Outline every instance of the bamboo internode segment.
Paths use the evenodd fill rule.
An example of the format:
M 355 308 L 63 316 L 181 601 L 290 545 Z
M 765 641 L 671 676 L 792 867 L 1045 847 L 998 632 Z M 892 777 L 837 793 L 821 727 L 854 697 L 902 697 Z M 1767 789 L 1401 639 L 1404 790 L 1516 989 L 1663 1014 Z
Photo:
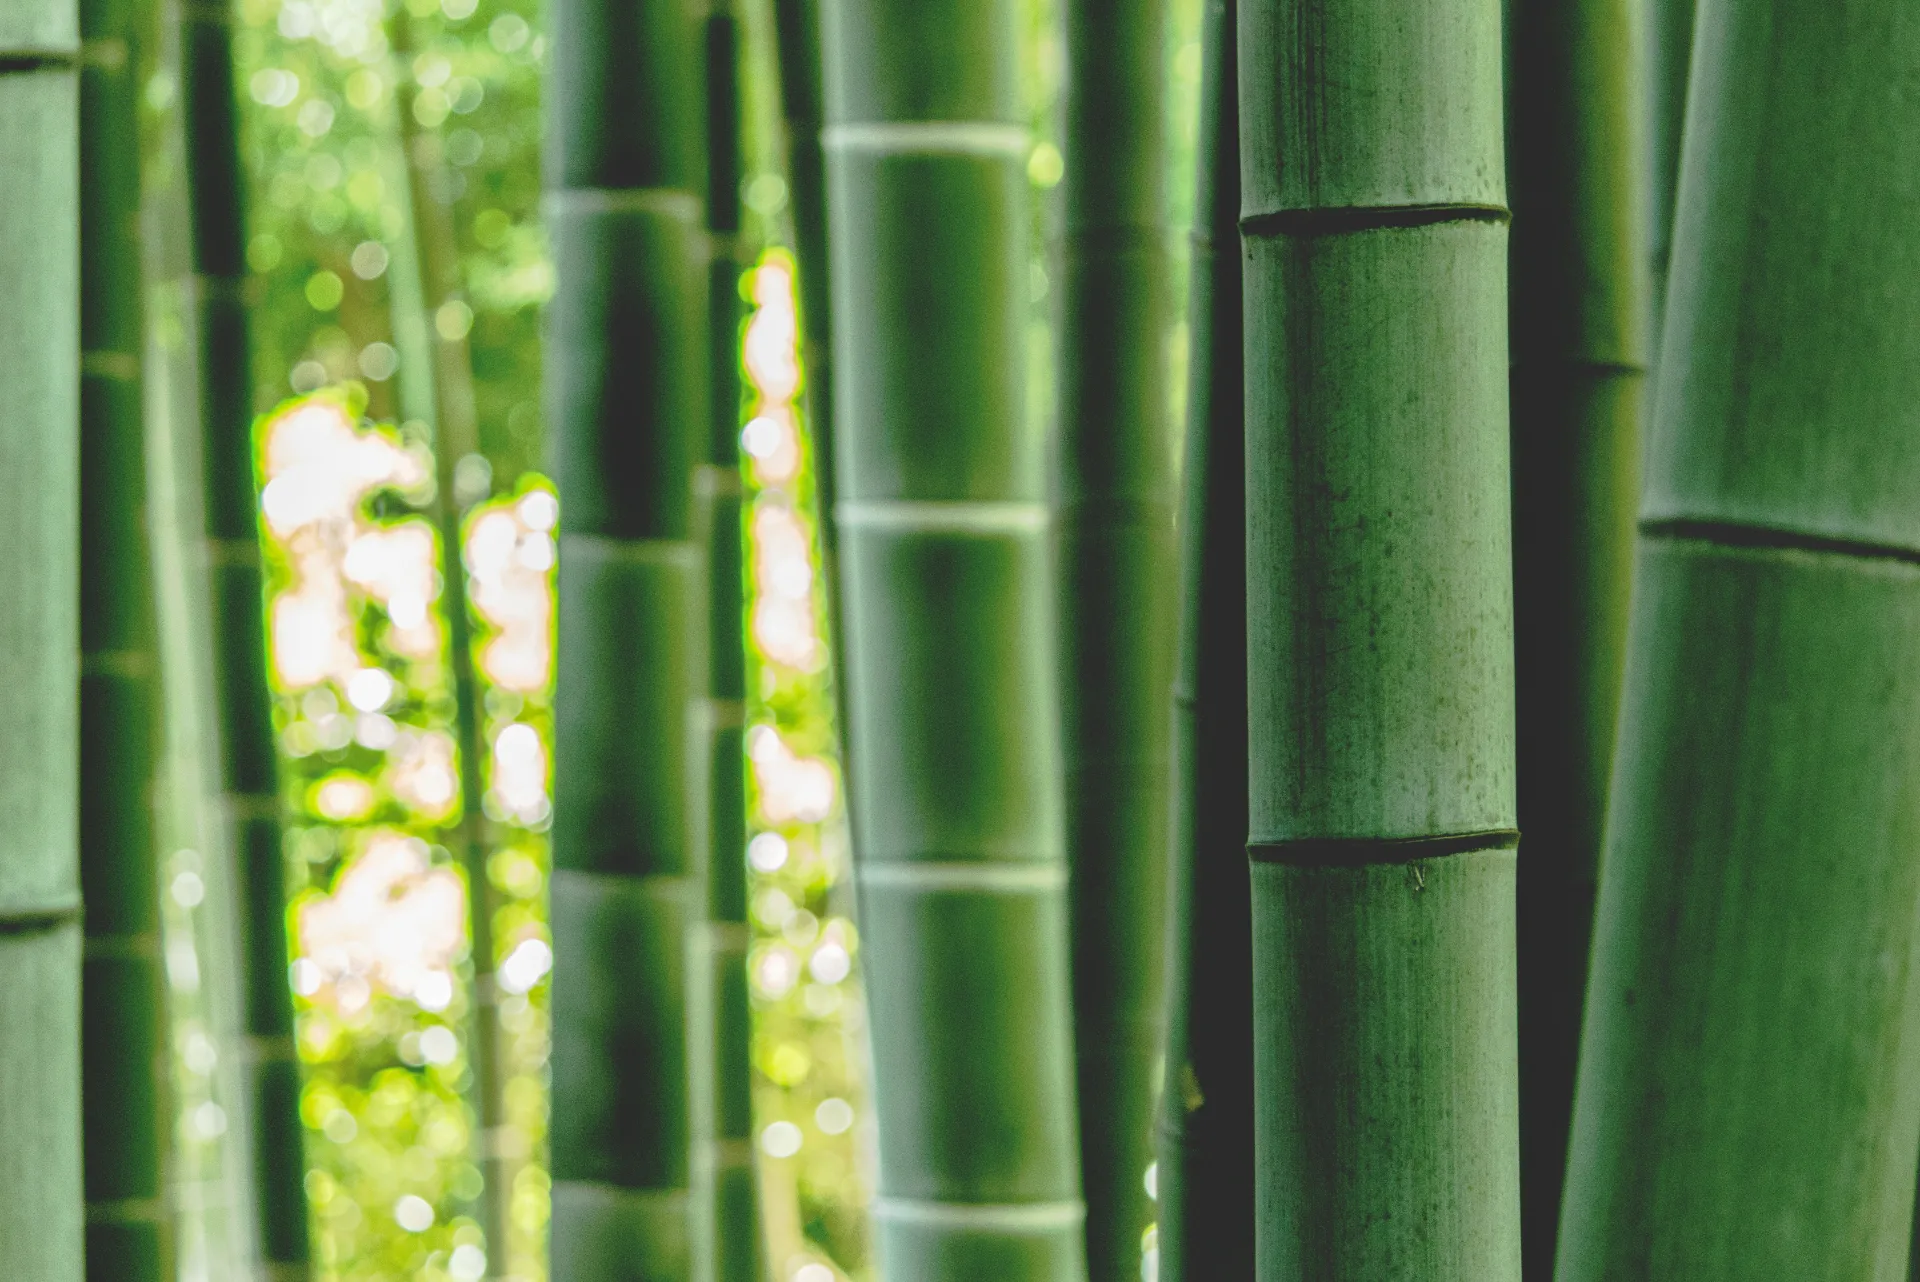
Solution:
M 55 1282 L 79 1282 L 83 1275 L 79 872 L 78 853 L 80 705 L 77 696 L 79 528 L 79 190 L 76 55 L 80 41 L 74 4 L 45 0 L 0 11 L 0 172 L 7 175 L 7 199 L 0 203 L 0 271 L 10 294 L 0 321 L 0 375 L 8 409 L 0 419 L 0 536 L 18 559 L 0 603 L 0 645 L 8 676 L 0 685 L 0 722 L 7 726 L 8 749 L 0 754 L 0 968 L 0 1082 L 0 1256 L 9 1272 Z
M 1700 7 L 1636 575 L 1634 609 L 1558 1261 L 1561 1282 L 1620 1278 L 1900 1277 L 1908 1253 L 1920 1108 L 1915 961 L 1920 944 L 1920 813 L 1913 803 L 1920 770 L 1920 434 L 1920 337 L 1907 319 L 1920 304 L 1920 263 L 1909 231 L 1920 211 L 1920 101 L 1902 92 L 1920 55 L 1920 24 L 1906 8 L 1709 0 Z
M 1252 861 L 1259 1277 L 1515 1282 L 1519 1267 L 1513 908 L 1514 771 L 1499 4 L 1435 6 L 1410 0 L 1259 0 L 1238 11 L 1246 352 L 1250 847 L 1362 851 L 1360 860 Z M 1393 843 L 1420 841 L 1421 858 L 1392 858 Z
M 852 811 L 871 1025 L 880 1158 L 877 1245 L 887 1275 L 938 1282 L 984 1277 L 1071 1282 L 1084 1279 L 1071 1045 L 1055 687 L 1050 659 L 1050 578 L 1040 442 L 1027 413 L 1024 363 L 1027 227 L 1025 157 L 1011 143 L 1025 123 L 1015 64 L 1015 6 L 1003 0 L 954 7 L 893 0 L 837 0 L 826 8 L 827 176 L 831 208 L 838 545 Z M 987 886 L 950 873 L 960 865 L 1046 873 Z

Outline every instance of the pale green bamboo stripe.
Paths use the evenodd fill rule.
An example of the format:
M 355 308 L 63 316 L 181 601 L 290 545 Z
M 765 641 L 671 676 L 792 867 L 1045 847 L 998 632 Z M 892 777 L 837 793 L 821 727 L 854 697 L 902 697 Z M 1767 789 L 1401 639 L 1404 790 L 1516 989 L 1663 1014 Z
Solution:
M 822 129 L 822 146 L 830 151 L 893 155 L 964 155 L 1025 157 L 1033 145 L 1031 132 L 1023 126 L 981 121 L 913 121 L 900 120 L 833 124 Z
M 542 208 L 547 217 L 620 213 L 644 213 L 660 215 L 697 227 L 704 224 L 704 201 L 696 194 L 676 188 L 550 188 L 542 194 Z
M 688 540 L 646 539 L 631 539 L 614 536 L 562 532 L 560 539 L 562 558 L 568 546 L 591 546 L 598 555 L 612 562 L 637 565 L 662 565 L 689 570 L 697 569 L 703 557 L 700 543 Z
M 1048 1202 L 994 1204 L 915 1199 L 880 1196 L 868 1203 L 873 1218 L 887 1224 L 906 1224 L 941 1229 L 977 1232 L 1045 1234 L 1078 1229 L 1085 1218 L 1085 1204 L 1077 1199 Z
M 961 534 L 1013 534 L 1042 532 L 1050 526 L 1052 515 L 1047 504 L 1038 502 L 870 500 L 844 500 L 835 506 L 835 519 L 845 534 L 863 530 L 902 531 Z
M 966 891 L 995 894 L 1038 894 L 1064 891 L 1071 876 L 1066 862 L 1051 854 L 1042 861 L 1026 862 L 993 861 L 967 862 L 935 862 L 910 859 L 868 859 L 855 865 L 856 882 L 863 887 L 939 893 Z

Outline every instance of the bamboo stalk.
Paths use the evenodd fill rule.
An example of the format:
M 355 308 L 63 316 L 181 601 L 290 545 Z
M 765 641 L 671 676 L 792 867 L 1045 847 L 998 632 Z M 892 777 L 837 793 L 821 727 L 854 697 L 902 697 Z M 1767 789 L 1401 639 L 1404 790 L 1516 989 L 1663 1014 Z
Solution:
M 1920 946 L 1920 820 L 1911 801 L 1920 771 L 1920 569 L 1920 448 L 1912 431 L 1920 339 L 1906 319 L 1920 300 L 1920 273 L 1907 230 L 1920 211 L 1920 103 L 1888 90 L 1909 80 L 1920 49 L 1920 20 L 1903 6 L 1706 2 L 1700 9 L 1639 548 L 1630 645 L 1557 1271 L 1562 1282 L 1623 1278 L 1899 1277 L 1907 1254 L 1920 1126 L 1920 996 L 1911 979 Z
M 464 559 L 464 519 L 468 509 L 455 482 L 459 462 L 480 450 L 470 354 L 464 328 L 449 332 L 430 321 L 420 326 L 431 342 L 431 396 L 436 487 L 432 513 L 443 556 L 442 608 L 447 627 L 462 805 L 442 837 L 462 867 L 467 885 L 469 946 L 473 974 L 467 1060 L 472 1079 L 469 1093 L 479 1125 L 475 1139 L 476 1157 L 484 1182 L 477 1215 L 486 1241 L 487 1278 L 508 1278 L 514 1143 L 506 1103 L 507 1068 L 500 1020 L 493 921 L 499 902 L 488 873 L 489 827 L 482 805 L 488 747 L 483 727 Z M 414 114 L 415 84 L 409 73 L 413 46 L 410 14 L 402 4 L 388 21 L 398 65 L 396 107 L 408 181 L 408 201 L 422 316 L 429 319 L 448 305 L 464 305 L 461 265 L 449 208 L 434 193 L 443 187 L 444 162 L 439 134 L 422 131 Z
M 839 538 L 852 817 L 872 1039 L 881 1174 L 873 1210 L 881 1264 L 891 1278 L 1077 1281 L 1085 1276 L 1075 1114 L 1055 685 L 1051 660 L 1050 572 L 1040 444 L 1025 407 L 1027 129 L 1015 71 L 1015 4 L 929 6 L 906 0 L 837 0 L 826 9 L 827 161 L 835 342 Z
M 772 0 L 782 112 L 786 127 L 786 166 L 795 243 L 806 414 L 814 429 L 809 439 L 814 461 L 814 483 L 820 512 L 832 512 L 835 481 L 832 390 L 833 380 L 832 296 L 829 280 L 826 173 L 822 137 L 824 116 L 821 0 Z M 819 531 L 829 584 L 833 582 L 835 528 L 830 520 L 822 520 Z M 829 603 L 837 610 L 837 595 Z
M 86 803 L 80 808 L 79 865 L 85 914 L 82 972 L 82 1087 L 87 1276 L 100 1282 L 159 1282 L 172 1274 L 170 1218 L 163 1182 L 169 1124 L 163 1083 L 167 1070 L 164 991 L 160 966 L 156 812 L 160 735 L 153 578 L 147 552 L 142 366 L 145 306 L 139 233 L 141 156 L 139 113 L 143 13 L 132 0 L 104 0 L 82 10 L 80 35 L 90 52 L 79 78 L 80 167 L 89 176 L 80 193 L 80 237 L 80 775 L 86 782 Z
M 687 1278 L 690 1269 L 685 948 L 699 807 L 692 786 L 702 621 L 701 563 L 691 514 L 693 469 L 710 421 L 703 216 L 702 62 L 698 20 L 674 0 L 627 5 L 598 0 L 568 0 L 554 12 L 550 69 L 547 219 L 555 250 L 556 285 L 545 348 L 552 455 L 562 506 L 555 728 L 553 1102 L 553 1275 L 557 1282 Z
M 251 354 L 244 259 L 245 189 L 239 152 L 230 9 L 209 0 L 185 0 L 178 11 L 189 214 L 195 280 L 205 559 L 211 581 L 215 661 L 215 734 L 220 746 L 220 785 L 237 875 L 241 939 L 235 953 L 241 974 L 248 1132 L 252 1138 L 258 1245 L 264 1270 L 277 1282 L 306 1278 L 309 1252 L 302 1125 L 299 1114 L 300 1077 L 287 972 L 286 894 L 260 545 L 258 529 Z
M 1248 818 L 1245 484 L 1235 0 L 1212 0 L 1203 11 L 1203 54 L 1191 260 L 1189 392 L 1180 530 L 1180 609 L 1173 701 L 1173 828 L 1165 1080 L 1160 1096 L 1157 1184 L 1159 1282 L 1201 1282 L 1254 1276 L 1254 1133 L 1250 887 L 1245 852 Z
M 1648 0 L 1650 16 L 1645 23 L 1647 46 L 1648 130 L 1647 243 L 1650 274 L 1650 353 L 1657 355 L 1666 299 L 1687 92 L 1697 0 Z
M 1640 244 L 1639 140 L 1635 133 L 1636 34 L 1631 0 L 1512 0 L 1508 30 L 1512 79 L 1508 171 L 1515 217 L 1510 259 L 1510 307 L 1517 732 L 1520 829 L 1525 836 L 1518 872 L 1519 1012 L 1524 1273 L 1541 1282 L 1551 1280 L 1608 783 L 1625 650 L 1646 359 L 1644 265 Z
M 0 598 L 0 646 L 7 673 L 0 685 L 0 724 L 8 728 L 10 750 L 0 754 L 0 964 L 8 978 L 0 988 L 0 1256 L 10 1274 L 55 1282 L 77 1282 L 83 1276 L 79 843 L 78 544 L 79 349 L 77 56 L 80 46 L 75 5 L 43 0 L 0 12 L 0 172 L 7 175 L 6 198 L 0 202 L 0 277 L 7 281 L 7 307 L 0 314 L 0 373 L 8 412 L 0 416 L 0 539 L 16 565 Z
M 1506 422 L 1505 221 L 1501 175 L 1500 9 L 1490 0 L 1438 8 L 1413 0 L 1262 0 L 1241 6 L 1238 23 L 1246 341 L 1249 677 L 1259 1279 L 1512 1282 L 1519 1267 L 1514 1000 L 1514 801 Z
M 742 318 L 740 24 L 733 7 L 722 0 L 705 22 L 708 279 L 710 422 L 703 461 L 696 471 L 696 519 L 707 572 L 705 840 L 703 846 L 704 909 L 692 952 L 690 1028 L 694 1277 L 700 1282 L 762 1282 L 764 1271 L 752 1137 L 751 1011 L 747 969 L 748 947 L 744 730 L 746 687 L 742 483 L 740 455 Z
M 1173 484 L 1167 380 L 1169 293 L 1163 124 L 1165 14 L 1159 0 L 1070 0 L 1066 5 L 1065 181 L 1059 435 L 1054 469 L 1067 854 L 1070 867 L 1076 1072 L 1089 1277 L 1128 1282 L 1140 1275 L 1141 1233 L 1155 1217 L 1143 1178 L 1153 1154 L 1154 1073 L 1159 1052 L 1171 761 L 1165 697 L 1171 679 L 1174 569 Z

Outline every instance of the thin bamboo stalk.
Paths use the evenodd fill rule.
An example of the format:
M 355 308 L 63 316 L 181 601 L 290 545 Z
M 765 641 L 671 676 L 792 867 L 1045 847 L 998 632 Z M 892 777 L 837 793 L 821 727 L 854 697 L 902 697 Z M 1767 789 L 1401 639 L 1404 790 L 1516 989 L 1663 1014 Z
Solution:
M 1510 303 L 1518 801 L 1524 843 L 1518 870 L 1519 1011 L 1524 1274 L 1541 1282 L 1551 1280 L 1611 758 L 1625 650 L 1647 356 L 1635 92 L 1639 82 L 1632 0 L 1512 0 L 1508 29 L 1511 76 L 1508 172 L 1515 218 L 1510 258 Z
M 286 891 L 258 523 L 251 348 L 246 297 L 244 179 L 239 153 L 230 10 L 222 4 L 185 1 L 178 11 L 189 213 L 195 278 L 205 560 L 211 581 L 215 651 L 215 731 L 220 747 L 220 785 L 238 881 L 241 939 L 236 954 L 241 972 L 248 1132 L 252 1139 L 258 1242 L 263 1268 L 277 1282 L 307 1277 L 309 1252 L 302 1125 L 299 1114 L 300 1076 L 287 974 Z
M 1253 1022 L 1250 882 L 1245 856 L 1248 816 L 1245 488 L 1238 133 L 1234 0 L 1212 0 L 1204 10 L 1202 70 L 1191 259 L 1189 390 L 1180 532 L 1180 610 L 1173 701 L 1173 828 L 1165 1078 L 1160 1097 L 1157 1175 L 1159 1279 L 1163 1282 L 1201 1282 L 1254 1276 Z
M 745 755 L 746 652 L 744 627 L 743 486 L 740 457 L 742 320 L 740 24 L 732 5 L 721 0 L 705 23 L 708 271 L 710 422 L 704 459 L 696 471 L 696 515 L 707 572 L 705 841 L 703 847 L 704 912 L 691 955 L 690 1029 L 694 1277 L 700 1282 L 759 1282 L 764 1277 L 752 1137 L 751 1011 L 746 967 L 750 933 L 747 915 Z
M 170 1219 L 164 1188 L 164 1157 L 171 1128 L 165 1109 L 166 1021 L 160 959 L 156 813 L 160 736 L 154 583 L 147 545 L 142 366 L 145 306 L 140 243 L 140 57 L 145 14 L 133 0 L 95 0 L 82 8 L 80 35 L 90 52 L 80 73 L 80 166 L 88 176 L 80 201 L 80 773 L 87 786 L 79 827 L 81 891 L 86 907 L 82 972 L 82 1086 L 87 1276 L 100 1282 L 158 1282 L 172 1275 Z
M 1920 913 L 1920 815 L 1913 803 L 1920 766 L 1920 442 L 1912 430 L 1920 340 L 1907 318 L 1920 303 L 1920 267 L 1908 231 L 1920 210 L 1920 102 L 1900 93 L 1920 55 L 1920 14 L 1899 5 L 1708 1 L 1699 8 L 1667 309 L 1642 512 L 1628 663 L 1558 1258 L 1561 1282 L 1607 1279 L 1885 1278 L 1901 1276 L 1908 1249 L 1920 1124 Z
M 483 1185 L 477 1216 L 486 1241 L 487 1278 L 508 1278 L 514 1148 L 506 1101 L 507 1071 L 499 1009 L 493 919 L 499 903 L 488 873 L 489 825 L 481 803 L 487 752 L 464 559 L 464 519 L 471 502 L 463 502 L 456 479 L 459 463 L 480 450 L 470 354 L 464 328 L 442 327 L 429 321 L 420 326 L 431 342 L 431 395 L 436 488 L 432 514 L 443 554 L 442 608 L 447 627 L 462 805 L 442 836 L 466 875 L 472 989 L 467 1060 L 471 1077 L 469 1094 L 479 1125 L 474 1139 Z M 439 134 L 421 130 L 414 113 L 415 82 L 404 73 L 397 78 L 396 108 L 408 179 L 409 208 L 422 318 L 437 316 L 444 307 L 464 305 L 463 275 L 449 207 L 435 194 L 444 189 L 445 166 Z M 413 44 L 410 16 L 403 4 L 388 21 L 393 50 L 402 68 L 409 71 Z
M 1143 1178 L 1153 1155 L 1154 1077 L 1160 1044 L 1171 761 L 1165 695 L 1171 682 L 1174 599 L 1173 481 L 1166 363 L 1170 314 L 1164 148 L 1164 6 L 1156 0 L 1070 0 L 1066 5 L 1065 180 L 1059 434 L 1054 469 L 1066 842 L 1071 879 L 1075 1044 L 1089 1277 L 1124 1282 L 1139 1276 L 1142 1232 L 1155 1217 Z
M 1687 92 L 1697 0 L 1647 0 L 1649 17 L 1644 26 L 1647 39 L 1648 165 L 1646 241 L 1650 274 L 1650 351 L 1657 356 L 1666 299 Z
M 1246 345 L 1251 877 L 1253 886 L 1258 1278 L 1512 1282 L 1519 1268 L 1513 905 L 1514 827 L 1500 12 L 1494 0 L 1437 7 L 1415 0 L 1248 0 L 1238 18 Z
M 1064 861 L 1042 450 L 1024 403 L 1028 135 L 1015 66 L 1016 5 L 1009 0 L 951 7 L 902 0 L 836 0 L 826 8 L 826 145 L 834 316 L 839 538 L 852 817 L 873 1050 L 881 1176 L 873 1209 L 879 1255 L 888 1276 L 933 1281 L 987 1277 L 1075 1282 L 1085 1276 L 1073 1078 Z
M 0 684 L 0 725 L 7 726 L 9 749 L 0 755 L 0 1016 L 0 1254 L 9 1274 L 54 1282 L 78 1282 L 83 1277 L 79 842 L 78 545 L 79 234 L 77 64 L 80 42 L 75 4 L 43 0 L 0 10 L 0 172 L 8 176 L 0 211 L 0 279 L 7 281 L 7 303 L 0 315 L 0 376 L 7 410 L 0 418 L 0 538 L 15 566 L 0 597 L 0 649 L 7 677 Z
M 787 175 L 795 243 L 807 421 L 815 427 L 808 441 L 813 452 L 815 488 L 820 512 L 831 513 L 835 482 L 832 389 L 833 382 L 832 297 L 829 280 L 826 177 L 822 135 L 824 117 L 821 0 L 772 0 L 782 112 L 786 127 Z M 835 531 L 831 520 L 819 523 L 830 584 Z
M 562 504 L 555 732 L 553 1102 L 553 1275 L 557 1282 L 687 1278 L 690 1269 L 685 950 L 699 814 L 694 719 L 701 684 L 703 574 L 692 519 L 692 477 L 710 421 L 703 215 L 704 141 L 700 21 L 675 0 L 567 0 L 554 12 L 550 73 L 547 219 L 555 250 L 556 285 L 545 346 L 552 456 Z

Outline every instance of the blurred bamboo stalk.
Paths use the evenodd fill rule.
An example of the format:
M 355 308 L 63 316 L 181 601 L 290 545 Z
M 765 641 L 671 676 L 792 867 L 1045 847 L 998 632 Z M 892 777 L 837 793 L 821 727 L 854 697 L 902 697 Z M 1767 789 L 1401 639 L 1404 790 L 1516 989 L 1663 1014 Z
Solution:
M 795 242 L 806 413 L 814 462 L 814 482 L 820 513 L 831 514 L 837 478 L 833 450 L 833 333 L 827 221 L 827 187 L 822 135 L 824 116 L 824 76 L 821 5 L 832 0 L 770 0 L 775 23 L 780 99 L 786 134 L 786 176 Z M 822 519 L 818 527 L 831 585 L 835 531 L 831 520 Z
M 0 418 L 0 539 L 16 566 L 0 599 L 0 654 L 5 656 L 6 680 L 0 683 L 0 716 L 10 746 L 0 757 L 0 1000 L 0 1250 L 8 1275 L 48 1282 L 78 1282 L 83 1277 L 79 819 L 80 704 L 76 682 L 79 645 L 79 233 L 77 71 L 81 43 L 75 4 L 37 0 L 0 10 L 0 172 L 8 176 L 0 211 L 0 278 L 7 282 L 6 308 L 0 314 L 0 374 L 7 410 Z
M 1172 720 L 1173 829 L 1165 1075 L 1159 1105 L 1157 1250 L 1159 1282 L 1202 1282 L 1254 1276 L 1254 1134 L 1250 888 L 1245 852 L 1248 826 L 1245 480 L 1238 128 L 1234 0 L 1211 0 L 1205 5 L 1189 305 L 1191 355 L 1179 551 L 1180 606 Z
M 1650 274 L 1650 356 L 1657 359 L 1666 300 L 1687 93 L 1696 15 L 1696 0 L 1646 0 L 1644 28 L 1646 66 L 1647 164 L 1645 243 Z

